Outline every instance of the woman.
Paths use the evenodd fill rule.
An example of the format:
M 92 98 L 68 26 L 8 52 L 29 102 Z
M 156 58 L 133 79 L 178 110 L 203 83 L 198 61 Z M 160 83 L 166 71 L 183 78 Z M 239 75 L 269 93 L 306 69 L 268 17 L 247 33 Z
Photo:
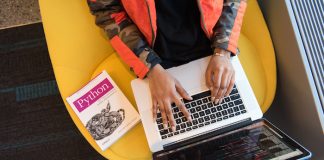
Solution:
M 176 79 L 167 73 L 165 69 L 175 66 L 184 64 L 196 59 L 212 55 L 205 74 L 206 82 L 211 91 L 212 102 L 218 103 L 231 92 L 235 79 L 235 73 L 232 65 L 230 62 L 230 57 L 238 54 L 237 43 L 246 6 L 246 0 L 135 0 L 87 0 L 89 6 L 92 14 L 96 16 L 96 24 L 103 29 L 109 38 L 112 45 L 124 62 L 129 65 L 139 78 L 148 78 L 150 88 L 152 96 L 153 108 L 153 116 L 155 120 L 159 108 L 163 120 L 164 128 L 167 128 L 168 120 L 173 132 L 176 126 L 170 104 L 175 103 L 183 113 L 188 120 L 191 121 L 191 116 L 182 102 L 177 95 L 188 100 L 193 99 L 187 93 Z

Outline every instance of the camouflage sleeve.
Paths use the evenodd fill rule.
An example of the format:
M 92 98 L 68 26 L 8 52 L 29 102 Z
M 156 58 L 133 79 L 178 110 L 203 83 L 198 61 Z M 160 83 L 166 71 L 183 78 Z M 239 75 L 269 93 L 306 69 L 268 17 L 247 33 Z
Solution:
M 143 36 L 139 30 L 134 23 L 130 20 L 121 3 L 120 0 L 87 0 L 87 2 L 92 14 L 95 16 L 97 25 L 104 30 L 108 38 L 111 39 L 117 35 L 125 45 L 145 64 L 147 68 L 151 69 L 157 64 L 161 62 L 161 60 L 157 54 L 151 49 Z
M 237 47 L 238 40 L 245 11 L 247 5 L 246 0 L 224 0 L 222 13 L 218 21 L 213 29 L 214 32 L 212 38 L 212 47 L 214 50 L 217 48 L 223 49 L 229 51 L 234 55 L 238 54 L 239 51 Z

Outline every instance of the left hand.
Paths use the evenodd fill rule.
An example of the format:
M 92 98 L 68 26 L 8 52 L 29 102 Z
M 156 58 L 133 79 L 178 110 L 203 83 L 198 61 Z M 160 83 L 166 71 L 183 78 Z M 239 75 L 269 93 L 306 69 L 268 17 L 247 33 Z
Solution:
M 209 88 L 211 91 L 211 95 L 212 99 L 216 104 L 222 101 L 223 98 L 229 95 L 234 85 L 235 81 L 235 71 L 230 61 L 230 55 L 231 53 L 227 51 L 219 49 L 216 49 L 216 52 L 221 54 L 225 56 L 213 55 L 211 58 L 205 74 L 206 78 L 206 83 Z

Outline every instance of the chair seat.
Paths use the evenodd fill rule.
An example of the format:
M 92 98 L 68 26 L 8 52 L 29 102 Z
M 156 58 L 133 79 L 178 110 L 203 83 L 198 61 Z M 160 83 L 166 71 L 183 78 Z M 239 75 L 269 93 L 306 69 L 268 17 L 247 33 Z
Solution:
M 112 48 L 107 39 L 105 39 L 101 31 L 95 24 L 94 18 L 90 13 L 85 0 L 71 0 L 67 1 L 59 0 L 39 0 L 43 24 L 50 56 L 58 86 L 63 100 L 68 111 L 73 121 L 84 137 L 98 153 L 109 159 L 151 159 L 151 154 L 148 147 L 143 128 L 141 122 L 105 151 L 101 151 L 72 109 L 66 102 L 66 97 L 71 95 L 104 69 L 109 73 L 114 80 L 135 107 L 134 99 L 129 82 L 136 77 L 123 62 L 119 58 Z M 267 110 L 271 104 L 276 90 L 276 67 L 274 51 L 269 33 L 256 0 L 249 0 L 247 9 L 242 28 L 242 33 L 239 40 L 239 46 L 241 53 L 239 57 L 252 87 L 263 112 Z

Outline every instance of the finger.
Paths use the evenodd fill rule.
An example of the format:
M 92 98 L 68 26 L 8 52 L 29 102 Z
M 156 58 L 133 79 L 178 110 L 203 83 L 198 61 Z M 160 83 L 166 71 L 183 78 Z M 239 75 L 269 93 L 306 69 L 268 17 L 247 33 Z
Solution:
M 158 105 L 156 100 L 154 97 L 152 101 L 153 105 L 152 111 L 153 115 L 153 121 L 155 122 L 157 118 L 157 105 Z
M 227 71 L 225 72 L 224 73 L 222 77 L 221 88 L 220 99 L 219 103 L 222 103 L 223 100 L 229 84 L 229 81 L 231 77 L 231 73 Z
M 231 92 L 234 86 L 235 82 L 235 72 L 233 72 L 231 76 L 230 82 L 227 90 L 225 94 L 226 96 L 230 96 L 229 95 Z
M 167 116 L 170 126 L 173 132 L 174 130 L 175 132 L 175 124 L 176 126 L 175 121 L 172 113 L 171 106 L 171 102 L 167 100 L 164 100 L 163 102 L 164 104 L 165 112 Z
M 158 102 L 159 106 L 159 110 L 160 110 L 163 123 L 163 124 L 164 129 L 168 129 L 167 128 L 168 124 L 167 126 L 168 122 L 167 119 L 167 115 L 166 115 L 164 106 L 163 101 L 160 101 Z
M 179 84 L 181 83 L 176 80 L 175 82 L 176 86 L 175 84 L 176 90 L 178 92 L 180 96 L 188 100 L 193 100 L 193 99 L 186 91 L 182 86 L 183 85 Z
M 218 103 L 219 99 L 217 96 L 219 92 L 222 79 L 223 72 L 224 71 L 220 69 L 218 70 L 215 72 L 214 71 L 213 80 L 214 91 L 212 97 L 215 97 L 211 99 L 216 103 Z
M 175 97 L 173 100 L 174 102 L 178 107 L 184 115 L 189 122 L 193 121 L 192 120 L 191 116 L 184 104 L 183 105 L 182 101 Z

